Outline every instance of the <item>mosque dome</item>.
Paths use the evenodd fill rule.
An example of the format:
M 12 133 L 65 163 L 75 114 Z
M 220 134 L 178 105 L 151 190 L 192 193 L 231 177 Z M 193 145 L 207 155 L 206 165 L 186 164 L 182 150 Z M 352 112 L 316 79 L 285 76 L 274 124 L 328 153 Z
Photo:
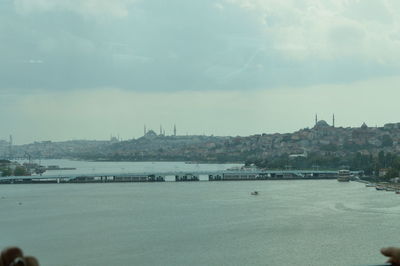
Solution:
M 325 127 L 330 127 L 328 123 L 324 120 L 321 120 L 317 122 L 315 126 L 316 127 L 320 127 L 318 128 Z
M 367 129 L 368 127 L 365 122 L 361 125 L 362 130 L 363 129 Z
M 145 137 L 155 137 L 158 135 L 152 130 L 150 130 L 146 132 Z

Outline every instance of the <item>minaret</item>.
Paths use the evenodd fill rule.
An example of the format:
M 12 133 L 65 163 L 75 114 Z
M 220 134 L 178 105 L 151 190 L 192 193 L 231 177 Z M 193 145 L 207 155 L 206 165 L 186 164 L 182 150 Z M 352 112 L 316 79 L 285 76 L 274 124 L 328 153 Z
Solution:
M 13 138 L 11 134 L 9 137 L 9 156 L 10 158 L 8 159 L 12 160 L 13 158 L 13 150 L 12 152 Z
M 146 128 L 146 125 L 144 125 L 144 134 L 145 136 L 147 132 Z
M 176 125 L 174 123 L 174 136 L 176 136 Z
M 335 116 L 333 113 L 332 122 L 332 127 L 335 127 Z
M 162 135 L 162 125 L 160 125 L 160 133 L 158 134 Z
M 315 125 L 317 125 L 318 121 L 318 117 L 316 113 L 315 115 Z

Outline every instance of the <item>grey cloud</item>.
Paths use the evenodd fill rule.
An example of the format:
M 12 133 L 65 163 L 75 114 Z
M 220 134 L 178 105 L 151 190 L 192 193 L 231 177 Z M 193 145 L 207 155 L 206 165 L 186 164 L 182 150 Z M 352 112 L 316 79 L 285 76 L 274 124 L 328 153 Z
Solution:
M 348 46 L 352 48 L 367 40 L 363 29 L 347 25 L 326 28 L 326 35 L 331 36 L 330 45 L 338 49 L 338 56 L 327 58 L 315 52 L 315 56 L 305 56 L 299 59 L 291 56 L 291 51 L 279 48 L 302 46 L 291 34 L 299 34 L 300 29 L 306 33 L 302 38 L 312 43 L 312 38 L 322 38 L 300 24 L 303 19 L 298 8 L 304 4 L 298 3 L 289 9 L 274 10 L 273 6 L 264 14 L 261 8 L 255 12 L 232 2 L 210 0 L 200 1 L 173 0 L 169 1 L 148 0 L 144 1 L 117 1 L 111 17 L 103 14 L 107 1 L 100 0 L 98 12 L 87 13 L 83 5 L 70 6 L 61 1 L 56 6 L 50 1 L 42 1 L 46 6 L 32 6 L 26 1 L 20 0 L 17 11 L 11 1 L 0 5 L 0 28 L 2 59 L 0 63 L 1 88 L 62 90 L 83 88 L 114 87 L 135 90 L 152 91 L 250 89 L 310 85 L 324 83 L 340 83 L 372 76 L 389 75 L 398 71 L 398 65 L 375 64 L 373 60 L 352 54 L 352 50 L 343 57 L 340 51 Z M 84 3 L 97 3 L 92 0 L 85 0 Z M 314 52 L 305 45 L 308 54 Z M 386 15 L 383 10 L 377 17 Z
M 58 1 L 50 0 L 12 0 L 16 11 L 20 14 L 28 14 L 37 12 L 66 11 L 76 13 L 81 15 L 90 17 L 95 16 L 103 16 L 120 17 L 124 17 L 128 15 L 128 7 L 133 4 L 136 0 L 115 0 L 111 1 L 107 0 L 56 0 Z
M 344 13 L 345 16 L 355 19 L 363 21 L 376 21 L 380 23 L 389 23 L 387 24 L 393 23 L 394 19 L 387 5 L 386 1 L 366 0 L 358 1 L 350 2 L 349 5 Z M 394 1 L 389 1 L 392 2 Z

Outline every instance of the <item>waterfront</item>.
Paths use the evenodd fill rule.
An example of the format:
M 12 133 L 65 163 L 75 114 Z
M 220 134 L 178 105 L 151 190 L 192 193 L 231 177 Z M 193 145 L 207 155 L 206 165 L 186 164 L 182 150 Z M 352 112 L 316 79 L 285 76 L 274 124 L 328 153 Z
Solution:
M 297 181 L 281 181 L 165 183 L 94 184 L 80 185 L 70 184 L 62 185 L 12 185 L 0 187 L 0 211 L 1 245 L 18 245 L 40 258 L 43 265 L 222 265 L 284 265 L 288 263 L 298 265 L 368 265 L 385 261 L 378 252 L 381 247 L 389 245 L 399 245 L 398 222 L 400 215 L 400 196 L 393 193 L 381 193 L 360 183 L 340 183 L 334 180 L 301 180 Z M 261 193 L 257 196 L 251 196 L 250 192 L 256 190 Z
M 47 160 L 40 164 L 33 164 L 48 170 L 43 173 L 30 176 L 13 176 L 0 178 L 0 184 L 60 183 L 64 184 L 69 183 L 100 183 L 133 182 L 196 181 L 230 181 L 269 180 L 324 179 L 337 179 L 339 172 L 332 170 L 271 170 L 259 169 L 255 167 L 245 167 L 241 164 L 209 164 L 174 162 L 93 162 L 62 160 Z M 351 173 L 358 177 L 359 171 L 354 171 Z M 55 165 L 50 163 L 60 163 L 64 166 Z M 21 160 L 19 164 L 25 164 Z

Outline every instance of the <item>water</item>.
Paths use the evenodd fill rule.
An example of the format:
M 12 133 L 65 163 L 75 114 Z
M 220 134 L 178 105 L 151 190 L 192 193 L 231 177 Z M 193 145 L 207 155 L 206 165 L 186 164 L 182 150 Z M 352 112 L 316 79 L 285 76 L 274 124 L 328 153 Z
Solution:
M 0 246 L 19 245 L 29 253 L 37 256 L 43 265 L 243 265 L 363 265 L 382 263 L 385 259 L 378 253 L 381 247 L 392 245 L 400 246 L 399 224 L 400 214 L 400 196 L 393 193 L 376 191 L 359 183 L 340 183 L 333 180 L 300 180 L 296 181 L 261 181 L 239 182 L 145 183 L 5 185 L 0 186 Z M 257 196 L 251 196 L 250 192 L 256 190 L 261 193 Z
M 229 168 L 242 166 L 242 164 L 189 164 L 182 162 L 90 162 L 84 161 L 62 160 L 64 159 L 57 160 L 42 160 L 39 164 L 46 166 L 53 165 L 57 165 L 61 167 L 70 167 L 77 168 L 74 170 L 56 170 L 46 171 L 42 176 L 47 176 L 75 174 L 109 174 L 128 173 L 161 172 L 171 172 L 169 171 L 183 172 L 188 171 L 192 173 L 204 171 L 216 171 L 225 170 Z

